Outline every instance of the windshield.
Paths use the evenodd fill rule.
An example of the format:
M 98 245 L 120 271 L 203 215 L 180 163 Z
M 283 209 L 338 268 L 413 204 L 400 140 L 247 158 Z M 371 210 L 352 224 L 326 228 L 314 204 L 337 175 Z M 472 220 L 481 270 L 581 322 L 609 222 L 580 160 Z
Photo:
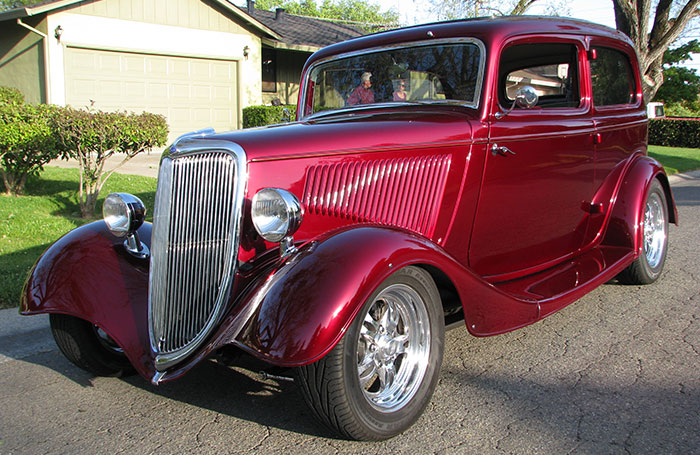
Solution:
M 481 48 L 474 42 L 460 42 L 387 49 L 356 55 L 319 64 L 311 71 L 308 85 L 306 115 L 319 112 L 376 103 L 399 102 L 457 102 L 475 107 L 478 102 L 483 62 Z

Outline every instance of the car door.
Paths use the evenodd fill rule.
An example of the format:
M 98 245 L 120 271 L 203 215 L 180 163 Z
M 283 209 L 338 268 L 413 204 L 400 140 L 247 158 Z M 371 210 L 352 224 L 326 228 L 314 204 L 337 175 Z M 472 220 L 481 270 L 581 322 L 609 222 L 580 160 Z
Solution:
M 641 80 L 637 71 L 638 64 L 633 50 L 619 41 L 594 36 L 591 40 L 590 66 L 593 112 L 597 131 L 596 166 L 594 185 L 595 198 L 601 206 L 598 215 L 592 215 L 588 228 L 587 241 L 595 241 L 600 234 L 611 198 L 611 191 L 616 185 L 629 158 L 636 152 L 646 153 L 647 123 L 646 111 L 642 99 Z
M 475 222 L 471 239 L 469 257 L 471 267 L 482 276 L 492 276 L 496 281 L 514 278 L 551 266 L 576 252 L 583 244 L 592 194 L 594 174 L 594 127 L 587 90 L 584 86 L 586 53 L 583 38 L 552 37 L 548 36 L 514 40 L 504 46 L 499 61 L 492 100 L 489 144 Z M 526 85 L 534 87 L 539 96 L 538 104 L 530 109 L 511 108 L 517 89 Z

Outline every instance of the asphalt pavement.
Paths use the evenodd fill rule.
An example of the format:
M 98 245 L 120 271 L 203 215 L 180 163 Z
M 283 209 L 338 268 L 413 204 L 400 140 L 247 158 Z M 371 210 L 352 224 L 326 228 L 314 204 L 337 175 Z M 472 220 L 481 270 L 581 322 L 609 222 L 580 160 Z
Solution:
M 486 338 L 473 338 L 462 328 L 447 333 L 445 355 L 438 387 L 422 418 L 407 432 L 386 442 L 362 443 L 340 440 L 317 424 L 292 383 L 263 380 L 249 371 L 206 361 L 180 380 L 155 387 L 138 376 L 123 378 L 94 377 L 69 363 L 53 344 L 46 316 L 19 317 L 15 310 L 0 310 L 0 454 L 174 454 L 178 453 L 217 454 L 277 453 L 324 454 L 352 453 L 373 454 L 700 454 L 700 172 L 674 178 L 673 185 L 680 216 L 680 226 L 671 226 L 669 251 L 664 273 L 657 283 L 646 286 L 624 286 L 612 281 L 545 320 L 512 333 Z

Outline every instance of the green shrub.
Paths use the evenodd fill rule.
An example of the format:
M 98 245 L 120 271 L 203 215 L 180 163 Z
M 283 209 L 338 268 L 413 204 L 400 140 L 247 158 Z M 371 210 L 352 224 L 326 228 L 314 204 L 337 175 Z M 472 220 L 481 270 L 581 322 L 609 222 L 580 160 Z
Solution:
M 11 103 L 24 104 L 24 97 L 22 93 L 16 88 L 0 86 L 0 104 L 5 103 Z
M 253 106 L 249 106 L 243 109 L 243 128 L 248 128 L 283 123 L 284 113 L 284 109 L 287 108 L 290 113 L 290 120 L 295 119 L 296 106 L 294 105 L 266 106 L 262 105 L 257 105 Z
M 700 148 L 700 119 L 679 119 L 662 118 L 658 119 L 650 119 L 649 124 L 649 144 L 655 145 L 675 147 L 681 147 Z
M 696 118 L 700 117 L 700 109 L 698 106 L 699 103 L 674 103 L 672 104 L 666 104 L 664 107 L 665 115 L 671 117 L 675 117 Z
M 42 170 L 44 165 L 56 158 L 66 156 L 66 152 L 61 147 L 56 134 L 53 120 L 58 109 L 51 105 L 34 105 L 12 102 L 8 103 L 0 103 L 0 157 L 1 171 L 6 193 L 17 195 L 22 194 L 28 176 L 35 174 Z
M 164 145 L 167 139 L 168 130 L 165 118 L 161 115 L 146 113 L 138 114 L 118 112 L 88 111 L 69 107 L 62 109 L 61 115 L 56 116 L 56 129 L 62 147 L 78 160 L 81 172 L 81 183 L 79 191 L 79 200 L 82 217 L 88 218 L 93 216 L 96 202 L 103 185 L 116 168 L 106 171 L 105 166 L 106 160 L 116 154 L 124 154 L 120 165 L 142 152 L 151 148 Z

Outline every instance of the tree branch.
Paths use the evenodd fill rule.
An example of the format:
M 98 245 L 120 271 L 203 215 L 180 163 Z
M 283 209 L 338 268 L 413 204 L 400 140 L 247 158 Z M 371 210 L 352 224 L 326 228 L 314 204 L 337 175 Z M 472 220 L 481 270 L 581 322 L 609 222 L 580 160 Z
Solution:
M 694 17 L 700 5 L 700 0 L 690 0 L 683 8 L 676 18 L 672 22 L 672 24 L 668 30 L 659 40 L 646 56 L 644 63 L 644 73 L 656 59 L 662 58 L 665 51 L 681 34 L 690 20 Z

